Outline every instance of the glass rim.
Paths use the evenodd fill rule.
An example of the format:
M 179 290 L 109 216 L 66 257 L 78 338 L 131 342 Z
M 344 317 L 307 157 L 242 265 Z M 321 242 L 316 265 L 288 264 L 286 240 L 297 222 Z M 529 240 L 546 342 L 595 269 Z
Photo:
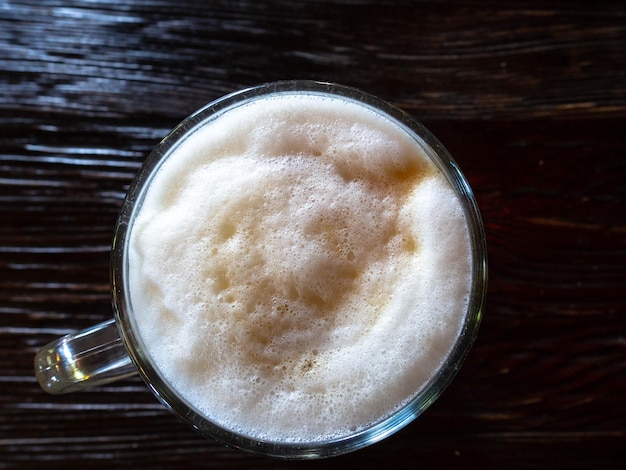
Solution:
M 418 416 L 438 397 L 454 378 L 475 340 L 481 320 L 487 281 L 487 254 L 484 230 L 479 210 L 469 184 L 450 154 L 433 134 L 409 114 L 374 96 L 353 88 L 333 83 L 304 80 L 290 80 L 267 83 L 228 94 L 203 106 L 183 120 L 151 151 L 130 186 L 122 206 L 115 229 L 111 254 L 111 271 L 113 307 L 118 330 L 128 352 L 140 375 L 161 403 L 175 412 L 185 421 L 202 434 L 226 446 L 257 454 L 290 459 L 322 458 L 343 454 L 365 447 L 381 440 L 404 427 Z M 392 414 L 369 427 L 344 437 L 319 442 L 263 441 L 225 428 L 205 417 L 167 385 L 142 345 L 141 337 L 135 331 L 126 286 L 125 274 L 128 261 L 126 257 L 129 231 L 135 214 L 140 210 L 143 198 L 153 176 L 176 146 L 209 120 L 216 119 L 223 113 L 256 99 L 274 94 L 317 94 L 346 99 L 368 107 L 403 127 L 447 178 L 462 202 L 471 239 L 472 257 L 472 276 L 471 295 L 461 331 L 448 355 L 434 375 L 410 401 Z

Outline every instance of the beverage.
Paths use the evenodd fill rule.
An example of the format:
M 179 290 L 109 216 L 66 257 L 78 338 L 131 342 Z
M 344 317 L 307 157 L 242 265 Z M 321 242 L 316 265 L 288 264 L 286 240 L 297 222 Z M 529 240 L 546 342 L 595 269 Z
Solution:
M 465 329 L 474 285 L 472 225 L 462 199 L 432 157 L 432 151 L 406 127 L 368 106 L 345 97 L 308 92 L 289 92 L 261 96 L 211 117 L 170 148 L 165 159 L 145 188 L 128 236 L 127 296 L 133 309 L 130 321 L 140 344 L 141 354 L 176 397 L 194 412 L 227 431 L 262 441 L 294 444 L 324 442 L 351 436 L 396 413 L 423 392 L 446 365 Z

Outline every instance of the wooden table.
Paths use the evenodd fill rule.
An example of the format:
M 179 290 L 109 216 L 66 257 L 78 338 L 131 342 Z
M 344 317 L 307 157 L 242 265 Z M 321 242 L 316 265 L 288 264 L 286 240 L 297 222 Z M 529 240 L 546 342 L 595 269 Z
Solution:
M 0 468 L 292 468 L 310 466 L 333 468 L 625 468 L 626 450 L 626 6 L 623 1 L 451 1 L 447 2 L 289 1 L 192 2 L 187 0 L 53 1 L 3 1 L 0 5 Z M 181 119 L 208 101 L 249 85 L 286 78 L 313 78 L 355 86 L 394 103 L 425 123 L 451 151 L 473 186 L 485 223 L 489 249 L 490 284 L 484 320 L 477 342 L 456 381 L 425 414 L 398 434 L 368 449 L 322 462 L 283 462 L 236 453 L 197 436 L 162 407 L 138 378 L 67 396 L 47 396 L 38 387 L 32 371 L 32 358 L 40 346 L 59 336 L 110 318 L 109 251 L 113 228 L 126 188 L 150 149 Z

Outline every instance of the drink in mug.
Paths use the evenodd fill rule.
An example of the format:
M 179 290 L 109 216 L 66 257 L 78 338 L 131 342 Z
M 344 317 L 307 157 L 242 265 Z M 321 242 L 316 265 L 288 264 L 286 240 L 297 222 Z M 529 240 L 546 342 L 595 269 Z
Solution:
M 315 457 L 335 455 L 372 443 L 412 420 L 443 390 L 458 368 L 476 334 L 485 286 L 484 235 L 469 187 L 446 152 L 427 131 L 391 106 L 349 88 L 309 82 L 279 82 L 229 96 L 191 116 L 156 149 L 131 191 L 119 225 L 114 252 L 114 291 L 121 334 L 131 357 L 158 396 L 200 431 L 234 447 L 285 457 Z

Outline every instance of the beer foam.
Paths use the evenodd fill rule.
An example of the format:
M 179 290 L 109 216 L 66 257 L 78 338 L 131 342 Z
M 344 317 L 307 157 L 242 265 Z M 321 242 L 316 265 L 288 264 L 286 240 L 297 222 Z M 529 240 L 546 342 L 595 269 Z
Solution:
M 366 107 L 336 98 L 291 94 L 261 98 L 231 110 L 201 127 L 177 147 L 156 174 L 131 231 L 129 259 L 130 295 L 140 337 L 160 374 L 194 409 L 221 426 L 258 439 L 285 442 L 309 442 L 343 437 L 386 417 L 410 400 L 435 374 L 458 337 L 467 308 L 471 274 L 469 233 L 461 203 L 447 182 L 412 138 L 400 127 Z

